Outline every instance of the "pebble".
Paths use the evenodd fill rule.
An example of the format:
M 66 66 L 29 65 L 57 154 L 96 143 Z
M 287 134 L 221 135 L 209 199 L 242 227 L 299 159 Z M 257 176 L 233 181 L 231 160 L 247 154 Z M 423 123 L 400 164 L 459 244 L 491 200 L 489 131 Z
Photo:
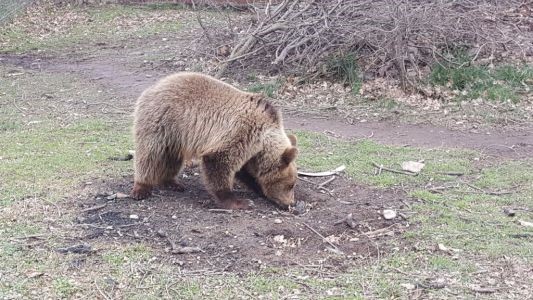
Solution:
M 135 214 L 132 214 L 128 217 L 131 219 L 139 219 L 139 216 Z
M 282 220 L 280 219 L 275 219 L 274 222 L 276 224 L 281 224 L 282 222 Z
M 397 215 L 397 214 L 394 210 L 386 209 L 387 210 L 383 210 L 383 215 L 384 219 L 389 220 L 394 219 Z

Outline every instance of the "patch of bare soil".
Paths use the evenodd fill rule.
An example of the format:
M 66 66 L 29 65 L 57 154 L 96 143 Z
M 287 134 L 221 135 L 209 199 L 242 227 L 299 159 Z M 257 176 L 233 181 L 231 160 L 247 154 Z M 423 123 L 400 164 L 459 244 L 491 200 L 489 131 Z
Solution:
M 311 266 L 317 264 L 339 270 L 359 259 L 384 254 L 393 246 L 387 244 L 391 237 L 405 230 L 405 221 L 399 216 L 391 220 L 384 220 L 381 210 L 390 208 L 397 211 L 403 207 L 407 197 L 402 190 L 378 190 L 356 185 L 340 176 L 326 187 L 331 193 L 321 193 L 317 185 L 325 179 L 315 179 L 317 184 L 300 181 L 297 186 L 296 198 L 306 202 L 306 209 L 299 214 L 278 210 L 274 204 L 239 186 L 235 191 L 239 196 L 253 201 L 253 208 L 246 211 L 228 211 L 216 209 L 201 181 L 196 169 L 188 168 L 181 176 L 187 190 L 183 192 L 155 191 L 152 197 L 141 202 L 129 199 L 111 199 L 110 195 L 117 192 L 128 193 L 132 186 L 131 178 L 108 182 L 97 188 L 91 187 L 86 202 L 78 202 L 80 212 L 75 221 L 87 230 L 78 242 L 90 244 L 96 240 L 130 243 L 140 242 L 150 245 L 157 254 L 189 271 L 206 269 L 237 272 L 265 267 L 294 265 Z M 351 213 L 353 218 L 348 222 L 342 221 Z
M 332 119 L 305 117 L 290 117 L 285 120 L 287 128 L 294 129 L 321 132 L 343 138 L 367 138 L 385 144 L 407 146 L 435 148 L 459 148 L 480 150 L 484 153 L 489 155 L 515 159 L 533 157 L 533 131 L 512 130 L 501 132 L 486 130 L 475 132 L 454 131 L 445 128 L 418 124 L 406 124 L 387 122 L 369 122 L 353 124 L 349 124 Z

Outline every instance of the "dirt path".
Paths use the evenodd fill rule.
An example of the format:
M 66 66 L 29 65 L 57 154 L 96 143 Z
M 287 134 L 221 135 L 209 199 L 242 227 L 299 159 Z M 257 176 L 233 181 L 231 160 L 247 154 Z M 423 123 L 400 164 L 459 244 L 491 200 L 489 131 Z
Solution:
M 315 118 L 311 116 L 294 116 L 288 115 L 285 120 L 287 129 L 323 132 L 344 138 L 368 138 L 383 144 L 406 145 L 431 148 L 463 148 L 481 150 L 484 154 L 508 158 L 522 158 L 533 157 L 533 129 L 521 131 L 500 129 L 492 131 L 474 132 L 453 131 L 445 128 L 428 125 L 416 125 L 386 122 L 370 122 L 351 125 L 336 119 Z M 47 59 L 29 56 L 0 56 L 0 64 L 23 67 L 29 69 L 60 73 L 69 73 L 84 77 L 91 81 L 104 86 L 124 97 L 124 107 L 131 107 L 138 95 L 146 88 L 168 72 L 156 69 L 151 70 L 129 69 L 125 66 L 126 59 L 109 58 L 63 59 Z
M 309 117 L 288 118 L 286 122 L 288 128 L 322 132 L 326 131 L 344 138 L 363 138 L 367 137 L 380 143 L 394 145 L 400 145 L 433 148 L 463 148 L 480 150 L 486 154 L 510 158 L 520 158 L 533 157 L 533 130 L 529 131 L 487 132 L 472 133 L 468 132 L 453 131 L 445 128 L 428 125 L 415 125 L 384 122 L 371 122 L 352 125 L 340 122 L 336 120 L 316 119 Z

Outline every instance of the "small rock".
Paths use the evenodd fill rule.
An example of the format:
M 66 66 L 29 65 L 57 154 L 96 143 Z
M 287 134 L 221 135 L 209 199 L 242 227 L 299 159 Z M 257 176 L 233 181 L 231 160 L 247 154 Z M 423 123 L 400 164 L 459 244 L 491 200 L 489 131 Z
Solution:
M 139 219 L 139 216 L 135 214 L 132 214 L 128 217 L 131 219 Z
M 280 219 L 275 219 L 274 222 L 276 224 L 281 224 L 282 222 L 282 220 Z
M 389 220 L 396 218 L 397 214 L 394 210 L 386 209 L 387 210 L 383 210 L 383 215 L 384 219 Z
M 504 211 L 505 214 L 510 217 L 514 217 L 516 214 L 516 213 L 513 209 L 507 208 L 505 208 Z

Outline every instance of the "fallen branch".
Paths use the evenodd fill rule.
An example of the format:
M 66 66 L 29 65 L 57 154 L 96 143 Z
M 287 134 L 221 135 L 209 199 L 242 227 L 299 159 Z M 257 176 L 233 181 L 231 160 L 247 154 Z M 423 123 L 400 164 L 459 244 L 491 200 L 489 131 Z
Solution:
M 82 210 L 81 212 L 84 213 L 90 212 L 94 211 L 99 210 L 106 207 L 107 205 L 107 203 L 104 203 L 104 204 L 93 206 Z
M 462 176 L 466 173 L 462 172 L 456 172 L 450 171 L 452 172 L 436 172 L 436 174 L 446 175 L 453 176 Z
M 20 240 L 21 239 L 40 239 L 44 238 L 44 235 L 42 234 L 35 234 L 33 235 L 28 235 L 24 236 L 14 237 L 12 239 Z
M 233 213 L 233 210 L 227 209 L 208 209 L 208 211 L 218 213 Z
M 477 293 L 488 294 L 497 292 L 500 289 L 498 288 L 486 288 L 474 286 L 470 286 L 470 289 L 475 292 Z
M 175 254 L 188 254 L 200 252 L 204 252 L 201 248 L 197 247 L 181 246 L 177 246 L 173 240 L 162 230 L 158 230 L 157 233 L 160 236 L 165 238 L 171 247 L 170 253 Z
M 372 165 L 379 169 L 377 175 L 381 174 L 381 172 L 382 170 L 387 171 L 392 173 L 396 173 L 401 174 L 412 176 L 416 176 L 419 174 L 406 171 L 397 170 L 385 167 L 382 165 L 378 165 L 377 163 L 373 162 L 372 161 Z
M 337 251 L 340 253 L 343 253 L 338 247 L 329 241 L 321 234 L 316 230 L 309 225 L 305 223 L 302 224 L 306 226 L 306 227 L 319 236 L 323 241 L 327 243 L 331 246 Z
M 374 230 L 361 233 L 361 235 L 364 235 L 368 237 L 369 238 L 373 238 L 385 235 L 390 235 L 394 234 L 394 231 L 390 230 L 393 227 L 399 225 L 399 223 L 395 223 L 385 228 L 383 228 Z
M 129 154 L 131 153 L 127 154 L 123 156 L 110 157 L 107 159 L 114 161 L 128 161 L 133 159 L 133 154 Z
M 96 282 L 95 280 L 94 282 L 93 282 L 97 290 L 100 294 L 105 300 L 108 300 L 113 299 L 106 294 L 106 293 L 102 291 Z
M 331 171 L 317 172 L 316 173 L 310 172 L 298 171 L 298 175 L 300 175 L 310 177 L 323 177 L 332 175 L 336 175 L 346 169 L 346 165 L 342 165 Z
M 327 180 L 319 184 L 318 187 L 319 188 L 321 189 L 325 187 L 324 186 L 332 182 L 336 179 L 336 176 L 335 175 L 333 176 Z
M 515 192 L 511 191 L 488 191 L 480 188 L 469 183 L 463 182 L 467 186 L 480 192 L 487 195 L 493 195 L 497 196 L 511 194 Z

